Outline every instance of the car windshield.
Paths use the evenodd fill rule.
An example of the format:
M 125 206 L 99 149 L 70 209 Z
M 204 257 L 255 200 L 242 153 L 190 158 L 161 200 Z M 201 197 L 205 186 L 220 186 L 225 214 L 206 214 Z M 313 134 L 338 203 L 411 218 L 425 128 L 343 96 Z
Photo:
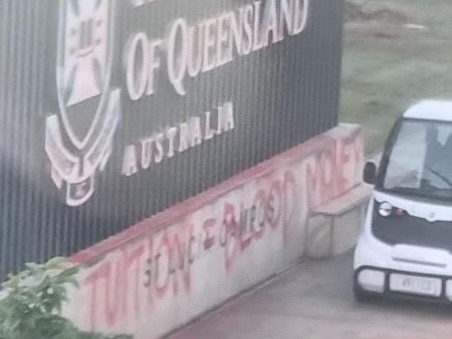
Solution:
M 383 186 L 385 190 L 404 195 L 413 195 L 433 199 L 452 200 L 452 124 L 447 122 L 416 120 L 404 120 L 401 125 L 393 144 L 392 149 L 384 170 Z

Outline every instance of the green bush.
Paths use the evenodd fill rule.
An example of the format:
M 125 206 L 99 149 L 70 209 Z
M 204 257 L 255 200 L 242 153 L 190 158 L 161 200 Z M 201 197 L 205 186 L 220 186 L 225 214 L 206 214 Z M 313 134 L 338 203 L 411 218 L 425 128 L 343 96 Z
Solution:
M 100 334 L 89 333 L 78 330 L 70 321 L 61 315 L 64 303 L 68 301 L 67 287 L 71 285 L 78 287 L 75 277 L 77 273 L 77 268 L 65 269 L 65 260 L 61 258 L 55 258 L 44 264 L 38 264 L 30 263 L 26 265 L 27 269 L 15 276 L 10 275 L 8 281 L 2 284 L 0 292 L 0 339 L 122 339 L 131 338 L 131 336 L 108 336 Z

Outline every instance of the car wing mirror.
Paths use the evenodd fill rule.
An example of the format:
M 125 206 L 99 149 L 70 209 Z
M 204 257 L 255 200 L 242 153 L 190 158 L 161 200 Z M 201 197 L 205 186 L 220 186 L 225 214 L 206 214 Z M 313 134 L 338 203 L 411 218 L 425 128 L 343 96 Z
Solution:
M 377 172 L 377 168 L 374 162 L 366 162 L 363 173 L 363 181 L 368 184 L 372 184 L 371 185 L 375 184 Z

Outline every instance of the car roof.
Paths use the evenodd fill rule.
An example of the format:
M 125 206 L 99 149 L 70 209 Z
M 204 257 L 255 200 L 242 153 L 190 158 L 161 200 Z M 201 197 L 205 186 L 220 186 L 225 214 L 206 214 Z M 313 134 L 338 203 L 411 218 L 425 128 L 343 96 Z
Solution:
M 405 118 L 418 119 L 428 120 L 443 121 L 452 122 L 452 100 L 423 100 L 413 105 L 404 112 L 402 116 Z

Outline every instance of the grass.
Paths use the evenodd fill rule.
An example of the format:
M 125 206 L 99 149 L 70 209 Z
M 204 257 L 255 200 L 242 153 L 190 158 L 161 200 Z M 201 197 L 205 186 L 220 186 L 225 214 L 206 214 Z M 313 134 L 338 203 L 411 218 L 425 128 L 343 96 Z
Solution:
M 366 153 L 370 154 L 380 149 L 394 121 L 401 111 L 412 103 L 424 98 L 437 97 L 452 98 L 452 19 L 452 2 L 448 0 L 387 0 L 390 2 L 372 1 L 372 5 L 386 6 L 394 12 L 400 11 L 409 18 L 407 22 L 394 23 L 380 18 L 346 23 L 345 35 L 342 80 L 341 121 L 362 124 L 366 139 Z M 424 25 L 426 29 L 404 27 L 409 23 Z M 362 4 L 359 0 L 351 0 L 355 3 Z

